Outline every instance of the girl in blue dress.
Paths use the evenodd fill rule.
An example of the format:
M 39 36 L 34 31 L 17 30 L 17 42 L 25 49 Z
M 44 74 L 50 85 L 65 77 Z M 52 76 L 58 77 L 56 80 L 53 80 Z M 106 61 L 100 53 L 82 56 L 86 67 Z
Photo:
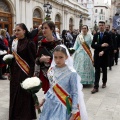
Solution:
M 53 60 L 51 66 L 48 71 L 48 77 L 50 85 L 50 87 L 46 94 L 45 95 L 45 99 L 42 100 L 40 105 L 39 107 L 43 106 L 42 112 L 41 112 L 39 120 L 88 120 L 87 114 L 83 98 L 82 87 L 82 86 L 80 83 L 80 78 L 77 74 L 73 67 L 73 63 L 72 58 L 71 58 L 67 49 L 64 45 L 57 45 L 59 46 L 55 47 L 53 55 Z

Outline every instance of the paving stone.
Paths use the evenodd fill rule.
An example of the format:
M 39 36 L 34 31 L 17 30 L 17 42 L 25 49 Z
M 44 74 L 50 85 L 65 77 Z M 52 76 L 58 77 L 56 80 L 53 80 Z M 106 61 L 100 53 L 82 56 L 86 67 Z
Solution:
M 93 85 L 85 85 L 83 89 L 84 95 L 84 97 L 88 114 L 89 120 L 120 120 L 120 62 L 119 65 L 115 66 L 113 66 L 112 71 L 109 71 L 108 69 L 108 80 L 107 87 L 104 89 L 101 88 L 102 84 L 102 80 L 100 80 L 100 83 L 99 92 L 95 94 L 91 94 L 91 91 L 93 87 Z M 0 120 L 8 120 L 9 106 L 9 81 L 7 80 L 0 80 Z M 41 89 L 37 94 L 39 101 L 44 97 L 43 91 Z M 37 115 L 38 117 L 39 119 L 39 115 Z

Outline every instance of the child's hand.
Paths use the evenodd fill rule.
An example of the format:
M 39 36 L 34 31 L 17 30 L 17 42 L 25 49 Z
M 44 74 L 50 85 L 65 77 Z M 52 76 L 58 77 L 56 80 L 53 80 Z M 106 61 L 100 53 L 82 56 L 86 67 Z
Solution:
M 45 101 L 45 99 L 43 99 L 40 103 L 39 105 L 35 105 L 35 108 L 38 109 L 42 106 L 43 106 L 43 105 Z
M 39 109 L 40 107 L 40 105 L 36 105 L 35 103 L 35 109 Z
M 72 117 L 71 115 L 70 120 L 74 120 L 74 114 L 72 114 Z

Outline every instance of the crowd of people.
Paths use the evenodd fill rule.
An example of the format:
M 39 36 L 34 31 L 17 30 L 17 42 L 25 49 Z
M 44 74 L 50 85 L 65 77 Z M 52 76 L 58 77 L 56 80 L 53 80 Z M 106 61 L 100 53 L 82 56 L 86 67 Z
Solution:
M 69 30 L 63 30 L 61 35 L 58 28 L 55 28 L 54 22 L 50 21 L 45 21 L 38 28 L 34 29 L 29 32 L 25 24 L 23 23 L 16 24 L 16 25 L 13 31 L 13 35 L 8 37 L 8 33 L 5 29 L 0 29 L 0 80 L 5 80 L 6 72 L 10 79 L 10 97 L 9 116 L 9 120 L 31 120 L 36 119 L 36 114 L 35 110 L 43 106 L 42 113 L 41 111 L 39 120 L 88 120 L 84 99 L 82 91 L 82 85 L 94 84 L 94 88 L 91 92 L 92 94 L 98 92 L 99 90 L 100 73 L 103 73 L 102 80 L 102 88 L 106 88 L 107 78 L 107 66 L 111 71 L 113 65 L 118 63 L 119 52 L 120 44 L 120 36 L 114 28 L 110 31 L 110 26 L 104 24 L 106 22 L 100 21 L 98 25 L 100 29 L 91 33 L 87 25 L 83 25 L 81 31 L 75 30 L 72 32 Z M 39 77 L 42 82 L 42 88 L 46 97 L 40 101 L 40 105 L 34 105 L 34 101 L 32 95 L 23 89 L 22 88 L 20 83 L 29 77 L 33 77 L 34 76 Z M 11 68 L 11 72 L 8 71 L 6 63 L 2 59 L 5 54 L 13 54 L 14 58 L 12 59 Z M 71 56 L 69 51 L 72 48 L 74 52 Z

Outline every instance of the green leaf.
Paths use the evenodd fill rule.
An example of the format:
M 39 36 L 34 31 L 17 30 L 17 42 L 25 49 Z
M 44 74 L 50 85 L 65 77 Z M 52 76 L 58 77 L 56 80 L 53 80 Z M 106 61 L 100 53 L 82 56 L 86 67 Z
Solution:
M 66 105 L 68 113 L 69 115 L 71 112 L 71 106 L 69 100 L 70 96 L 67 96 L 66 99 Z

